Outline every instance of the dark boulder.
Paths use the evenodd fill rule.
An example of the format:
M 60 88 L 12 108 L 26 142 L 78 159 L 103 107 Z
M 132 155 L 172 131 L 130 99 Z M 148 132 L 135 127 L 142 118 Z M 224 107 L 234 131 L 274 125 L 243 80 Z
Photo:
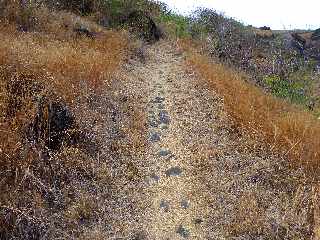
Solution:
M 38 104 L 37 114 L 34 119 L 30 125 L 28 135 L 29 139 L 36 144 L 43 143 L 48 150 L 59 150 L 63 143 L 72 141 L 75 124 L 74 116 L 68 108 L 64 103 L 58 101 L 40 100 Z
M 129 25 L 129 26 L 133 32 L 137 33 L 141 36 L 140 37 L 149 42 L 161 40 L 159 39 L 163 37 L 163 33 L 149 14 L 145 12 L 141 11 L 132 11 L 124 20 L 125 24 Z
M 268 30 L 271 30 L 271 28 L 266 26 L 261 27 L 258 29 L 266 31 Z

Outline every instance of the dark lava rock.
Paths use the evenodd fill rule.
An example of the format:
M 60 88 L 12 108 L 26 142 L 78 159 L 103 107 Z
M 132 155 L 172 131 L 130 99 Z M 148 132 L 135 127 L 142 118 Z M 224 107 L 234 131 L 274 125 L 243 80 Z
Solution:
M 96 38 L 94 37 L 98 34 L 94 32 L 91 32 L 90 30 L 83 26 L 79 26 L 81 27 L 74 28 L 73 31 L 79 35 L 81 36 L 85 36 L 89 38 Z
M 181 207 L 185 209 L 189 208 L 189 202 L 186 200 L 182 200 L 181 203 Z
M 181 175 L 182 171 L 181 168 L 177 167 L 173 167 L 169 169 L 166 171 L 166 176 L 177 176 Z
M 153 142 L 159 142 L 160 141 L 160 137 L 159 133 L 152 133 L 150 137 L 150 141 Z
M 75 136 L 71 136 L 67 131 L 75 128 L 75 123 L 74 116 L 65 104 L 60 102 L 45 101 L 39 104 L 37 113 L 35 118 L 32 123 L 29 127 L 29 139 L 35 142 L 39 142 L 44 140 L 47 148 L 51 150 L 59 150 L 63 143 L 67 141 L 72 141 Z M 50 128 L 47 127 L 50 126 Z
M 160 150 L 158 154 L 160 157 L 165 157 L 171 155 L 171 151 L 169 150 Z
M 180 225 L 177 230 L 176 232 L 182 237 L 184 238 L 188 238 L 190 235 L 190 231 L 182 226 L 183 225 Z
M 268 30 L 271 30 L 271 28 L 266 26 L 261 27 L 258 29 L 266 31 Z
M 159 103 L 159 104 L 164 102 L 165 100 L 165 98 L 163 97 L 158 96 L 154 98 L 156 99 L 153 100 L 154 103 Z
M 168 212 L 169 210 L 169 203 L 167 201 L 163 200 L 161 200 L 160 204 L 160 208 L 164 210 L 164 212 Z
M 167 111 L 161 110 L 159 113 L 159 115 L 160 123 L 167 124 L 171 123 L 170 122 L 170 119 Z
M 199 224 L 203 223 L 203 220 L 199 218 L 198 218 L 194 220 L 195 224 Z

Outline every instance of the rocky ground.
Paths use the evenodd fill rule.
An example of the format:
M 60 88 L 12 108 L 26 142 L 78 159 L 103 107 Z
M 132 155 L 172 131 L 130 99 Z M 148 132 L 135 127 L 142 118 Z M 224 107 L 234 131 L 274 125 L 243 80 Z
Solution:
M 311 239 L 313 229 L 313 219 L 312 189 L 300 170 L 290 170 L 281 157 L 273 154 L 271 149 L 254 139 L 249 139 L 245 133 L 236 129 L 223 108 L 223 101 L 218 94 L 207 89 L 192 71 L 186 69 L 183 54 L 175 47 L 163 41 L 143 50 L 143 61 L 133 60 L 124 67 L 127 77 L 125 94 L 140 102 L 139 109 L 147 115 L 140 119 L 146 129 L 146 146 L 136 157 L 124 160 L 126 174 L 131 173 L 130 179 L 125 182 L 119 181 L 120 186 L 114 196 L 118 201 L 113 203 L 114 209 L 107 216 L 110 228 L 107 239 L 273 239 Z

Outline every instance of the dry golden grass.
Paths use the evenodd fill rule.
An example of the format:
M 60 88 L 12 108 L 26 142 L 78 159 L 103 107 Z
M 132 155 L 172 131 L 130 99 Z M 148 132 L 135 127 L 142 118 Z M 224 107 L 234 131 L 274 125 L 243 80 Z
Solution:
M 239 200 L 239 204 L 238 204 L 234 214 L 235 218 L 232 223 L 228 227 L 227 234 L 236 235 L 240 235 L 243 233 L 250 233 L 255 236 L 259 236 L 267 226 L 265 226 L 267 221 L 266 220 L 265 212 L 259 206 L 256 196 L 251 193 L 245 193 Z
M 182 48 L 187 49 L 192 52 L 187 58 L 189 66 L 193 68 L 208 84 L 211 87 L 216 90 L 223 96 L 225 107 L 228 112 L 234 119 L 239 126 L 243 126 L 249 130 L 253 134 L 260 136 L 269 144 L 271 148 L 279 151 L 287 158 L 291 159 L 294 166 L 303 167 L 309 170 L 315 171 L 319 170 L 320 162 L 320 122 L 310 113 L 290 104 L 283 100 L 274 97 L 265 93 L 257 87 L 249 83 L 247 77 L 243 74 L 237 72 L 221 64 L 210 61 L 208 57 L 200 54 L 188 47 L 188 41 L 180 43 Z
M 99 92 L 107 88 L 112 75 L 123 61 L 127 43 L 125 35 L 120 33 L 109 31 L 101 31 L 95 39 L 91 39 L 70 34 L 69 29 L 60 28 L 68 18 L 71 29 L 78 24 L 83 24 L 84 20 L 73 21 L 74 16 L 63 12 L 60 16 L 56 13 L 47 17 L 51 19 L 56 17 L 55 22 L 56 26 L 52 32 L 50 28 L 42 27 L 43 33 L 27 32 L 18 32 L 13 24 L 2 25 L 0 31 L 0 73 L 1 91 L 0 96 L 1 118 L 0 131 L 2 132 L 0 149 L 5 156 L 13 156 L 15 151 L 19 148 L 17 138 L 36 113 L 37 98 L 54 96 L 69 105 L 75 105 L 80 99 Z M 44 13 L 49 14 L 41 8 L 35 15 Z M 51 35 L 59 36 L 60 39 L 55 39 Z M 52 24 L 49 20 L 48 25 Z
M 72 205 L 65 211 L 65 216 L 69 223 L 75 227 L 79 227 L 78 226 L 79 221 L 88 221 L 96 216 L 99 209 L 97 201 L 97 199 L 92 198 L 89 194 L 85 193 L 82 194 L 82 195 L 78 197 L 77 201 Z
M 85 94 L 92 90 L 96 91 L 106 86 L 107 82 L 111 75 L 119 65 L 121 59 L 123 58 L 122 51 L 126 43 L 119 34 L 108 31 L 95 40 L 87 39 L 72 39 L 69 41 L 51 41 L 50 37 L 42 36 L 38 37 L 36 34 L 28 33 L 7 33 L 7 29 L 0 29 L 7 34 L 0 35 L 1 65 L 4 66 L 3 73 L 9 75 L 5 77 L 14 80 L 22 75 L 30 76 L 33 81 L 47 84 L 48 90 L 54 91 L 70 104 L 79 96 Z M 19 76 L 11 76 L 14 70 Z
M 36 239 L 37 234 L 41 234 L 42 226 L 47 226 L 48 205 L 57 203 L 49 196 L 57 194 L 52 192 L 51 187 L 56 184 L 60 184 L 68 189 L 71 183 L 76 183 L 85 179 L 96 179 L 106 183 L 111 180 L 106 166 L 101 169 L 94 169 L 89 166 L 96 164 L 92 154 L 75 146 L 70 147 L 66 146 L 49 159 L 42 154 L 48 150 L 43 142 L 33 143 L 27 137 L 28 132 L 42 106 L 45 110 L 43 114 L 43 127 L 50 131 L 47 125 L 49 116 L 48 109 L 40 104 L 47 104 L 51 102 L 60 102 L 67 106 L 74 114 L 78 126 L 82 121 L 93 122 L 100 122 L 98 114 L 88 116 L 87 106 L 90 99 L 97 99 L 107 93 L 114 75 L 126 57 L 128 49 L 128 39 L 125 32 L 106 31 L 87 19 L 65 12 L 55 12 L 43 7 L 31 9 L 26 17 L 15 0 L 0 17 L 0 166 L 0 238 L 13 235 L 21 239 L 31 234 Z M 62 220 L 76 225 L 84 219 L 88 221 L 95 217 L 98 208 L 90 197 L 85 194 L 77 200 L 58 204 L 65 204 L 66 210 Z M 82 25 L 94 33 L 94 38 L 89 38 L 76 33 L 74 29 Z M 26 32 L 18 30 L 21 23 L 28 25 Z M 45 142 L 46 135 L 41 139 Z M 76 114 L 75 111 L 84 113 Z M 39 206 L 33 205 L 39 202 Z

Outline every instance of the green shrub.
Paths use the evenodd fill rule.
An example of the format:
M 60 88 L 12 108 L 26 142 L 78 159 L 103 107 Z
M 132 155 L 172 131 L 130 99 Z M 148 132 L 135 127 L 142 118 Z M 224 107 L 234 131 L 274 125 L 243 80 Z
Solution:
M 137 11 L 141 11 L 146 13 L 150 15 L 150 17 L 158 16 L 162 10 L 163 7 L 162 4 L 148 0 L 100 0 L 98 12 L 99 11 L 108 18 L 110 23 L 111 27 L 124 26 L 125 21 L 126 17 L 128 17 L 130 13 Z
M 186 37 L 190 35 L 189 29 L 189 25 L 190 23 L 188 18 L 174 13 L 166 12 L 168 13 L 163 13 L 159 15 L 159 17 L 158 21 L 167 26 L 169 30 L 169 35 L 172 35 L 179 38 L 184 37 Z
M 38 2 L 44 2 L 47 6 L 55 8 L 60 10 L 64 10 L 71 11 L 77 14 L 85 16 L 90 14 L 94 12 L 99 6 L 99 4 L 104 0 L 54 0 L 56 1 L 48 0 L 41 0 Z
M 290 100 L 291 102 L 299 104 L 303 104 L 307 103 L 308 99 L 306 95 L 306 87 L 305 83 L 297 81 L 291 81 L 284 79 L 283 79 L 277 75 L 272 74 L 265 77 L 264 76 L 264 81 L 266 85 L 271 89 L 272 94 L 278 97 Z

